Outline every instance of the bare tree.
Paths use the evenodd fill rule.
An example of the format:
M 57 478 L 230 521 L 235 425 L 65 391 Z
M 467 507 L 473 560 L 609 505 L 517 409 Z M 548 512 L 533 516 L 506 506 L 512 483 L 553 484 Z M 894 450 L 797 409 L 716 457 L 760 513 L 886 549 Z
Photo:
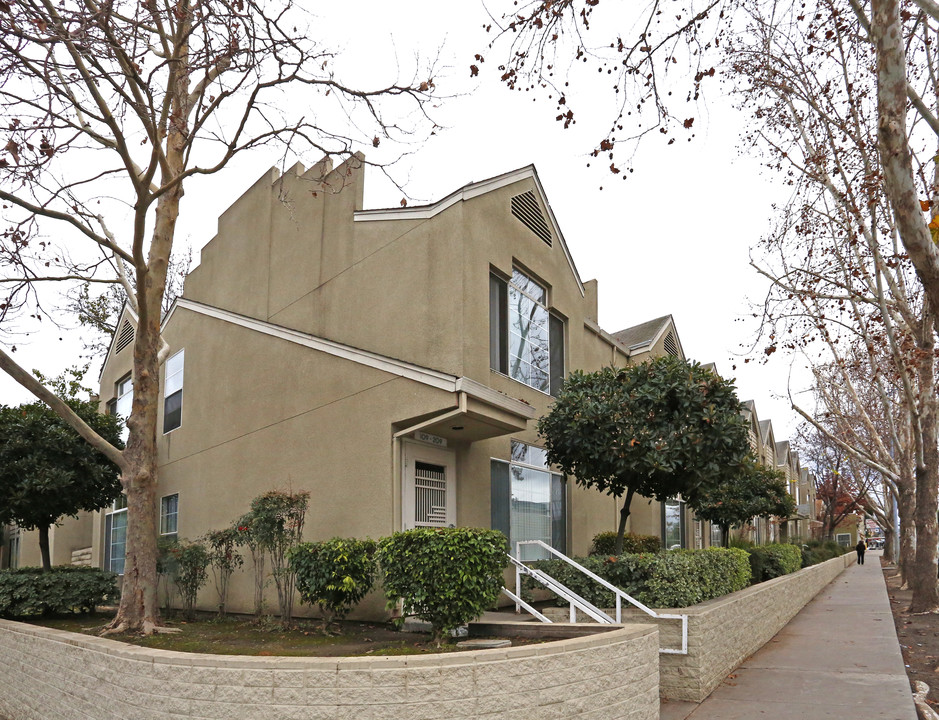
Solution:
M 116 0 L 102 5 L 95 0 L 17 0 L 0 3 L 0 99 L 5 137 L 0 165 L 0 194 L 6 226 L 0 243 L 5 293 L 0 305 L 0 327 L 8 331 L 19 317 L 43 313 L 38 286 L 71 281 L 119 285 L 138 318 L 133 355 L 134 394 L 126 449 L 120 451 L 101 437 L 1 349 L 0 367 L 66 419 L 90 443 L 120 467 L 128 505 L 126 561 L 120 606 L 111 630 L 152 632 L 159 626 L 156 569 L 156 415 L 161 365 L 169 349 L 160 335 L 160 322 L 184 191 L 190 179 L 220 172 L 240 153 L 276 142 L 293 151 L 363 161 L 356 149 L 403 138 L 427 121 L 425 109 L 435 93 L 433 67 L 415 68 L 409 78 L 388 77 L 371 88 L 349 87 L 332 70 L 335 56 L 312 40 L 304 13 L 288 0 L 261 3 L 254 0 Z
M 900 230 L 888 192 L 877 142 L 876 59 L 872 46 L 855 40 L 864 33 L 862 21 L 836 0 L 822 0 L 811 12 L 790 3 L 750 9 L 747 29 L 726 47 L 745 108 L 754 119 L 746 134 L 753 147 L 764 151 L 767 166 L 785 179 L 793 189 L 790 201 L 778 209 L 773 231 L 762 241 L 763 261 L 753 266 L 773 284 L 764 306 L 767 355 L 780 348 L 803 356 L 813 368 L 819 412 L 793 407 L 851 459 L 883 477 L 899 501 L 901 524 L 915 532 L 915 558 L 912 532 L 901 546 L 905 572 L 913 589 L 913 610 L 939 609 L 936 563 L 939 450 L 937 442 L 934 320 L 922 284 L 900 241 Z M 927 192 L 929 184 L 921 174 L 918 189 Z

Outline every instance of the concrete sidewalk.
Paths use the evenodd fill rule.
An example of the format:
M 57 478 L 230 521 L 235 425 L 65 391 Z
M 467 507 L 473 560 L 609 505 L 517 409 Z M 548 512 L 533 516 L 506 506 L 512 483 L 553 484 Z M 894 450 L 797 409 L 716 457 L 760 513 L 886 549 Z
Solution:
M 868 551 L 865 566 L 852 565 L 824 589 L 769 642 L 745 662 L 701 704 L 668 701 L 661 704 L 661 720 L 789 720 L 811 720 L 856 718 L 860 720 L 916 720 L 917 716 L 892 617 L 887 592 L 880 565 L 881 551 Z

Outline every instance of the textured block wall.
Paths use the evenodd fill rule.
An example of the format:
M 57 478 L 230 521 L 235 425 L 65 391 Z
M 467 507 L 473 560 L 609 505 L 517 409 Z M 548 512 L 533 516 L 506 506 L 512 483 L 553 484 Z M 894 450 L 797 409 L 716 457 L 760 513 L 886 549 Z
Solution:
M 503 649 L 416 656 L 368 658 L 290 658 L 218 656 L 143 649 L 106 639 L 73 634 L 9 621 L 0 621 L 0 716 L 9 720 L 144 720 L 260 718 L 267 720 L 424 720 L 467 718 L 569 718 L 655 720 L 659 717 L 658 633 L 655 627 L 631 625 L 585 637 Z

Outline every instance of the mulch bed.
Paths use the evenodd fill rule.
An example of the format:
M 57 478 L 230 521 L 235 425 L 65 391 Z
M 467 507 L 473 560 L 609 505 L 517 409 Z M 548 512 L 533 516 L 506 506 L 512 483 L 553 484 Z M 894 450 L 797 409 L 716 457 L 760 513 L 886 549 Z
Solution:
M 313 620 L 298 620 L 291 629 L 285 630 L 273 619 L 259 623 L 253 618 L 230 616 L 222 620 L 206 614 L 192 623 L 170 618 L 164 624 L 182 631 L 174 634 L 157 634 L 145 637 L 137 635 L 115 635 L 108 638 L 146 647 L 196 653 L 265 656 L 307 656 L 324 657 L 402 655 L 462 651 L 456 645 L 458 639 L 449 639 L 439 650 L 428 633 L 397 632 L 392 626 L 380 623 L 343 622 L 340 634 L 323 634 L 321 623 Z M 92 615 L 69 616 L 37 619 L 34 624 L 92 635 L 100 634 L 112 615 L 99 613 Z M 527 638 L 511 637 L 513 646 L 544 642 L 542 638 Z
M 921 681 L 930 686 L 930 692 L 926 701 L 939 711 L 939 614 L 912 614 L 908 612 L 912 593 L 908 590 L 901 590 L 899 578 L 896 574 L 896 568 L 881 558 L 882 567 L 887 585 L 890 604 L 907 673 L 912 688 L 914 682 Z

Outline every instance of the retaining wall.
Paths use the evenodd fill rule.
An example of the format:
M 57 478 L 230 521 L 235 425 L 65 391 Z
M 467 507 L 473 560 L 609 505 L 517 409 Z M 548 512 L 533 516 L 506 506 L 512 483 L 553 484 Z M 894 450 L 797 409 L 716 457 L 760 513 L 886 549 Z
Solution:
M 688 614 L 688 655 L 660 654 L 660 693 L 663 698 L 701 702 L 717 687 L 724 678 L 780 631 L 798 612 L 847 567 L 856 561 L 855 553 L 851 553 L 692 607 L 659 610 L 661 613 Z M 633 608 L 623 609 L 623 622 L 650 622 L 659 626 L 661 647 L 681 649 L 681 622 L 674 620 L 656 620 Z M 567 608 L 550 608 L 547 614 L 551 619 L 567 621 L 569 612 Z M 578 619 L 590 620 L 581 614 Z
M 260 718 L 267 720 L 425 720 L 468 718 L 545 720 L 557 718 L 656 720 L 659 716 L 658 630 L 653 625 L 626 625 L 583 637 L 501 649 L 412 656 L 368 658 L 276 658 L 192 654 L 142 648 L 112 641 L 0 619 L 0 716 L 12 720 L 144 720 Z

